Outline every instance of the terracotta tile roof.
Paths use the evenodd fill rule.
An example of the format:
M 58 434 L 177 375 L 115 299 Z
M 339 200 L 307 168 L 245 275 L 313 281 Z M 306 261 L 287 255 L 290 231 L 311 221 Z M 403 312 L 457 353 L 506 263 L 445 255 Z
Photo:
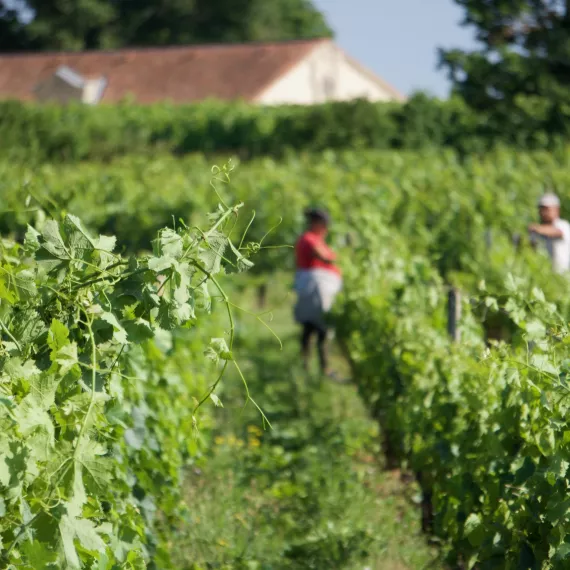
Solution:
M 60 66 L 67 66 L 87 78 L 105 77 L 108 85 L 103 96 L 103 102 L 116 102 L 131 94 L 137 102 L 146 103 L 168 100 L 178 103 L 213 98 L 228 100 L 238 99 L 251 100 L 301 60 L 320 44 L 329 40 L 308 40 L 273 43 L 259 43 L 228 45 L 127 49 L 110 52 L 46 53 L 0 55 L 0 99 L 33 100 L 36 86 L 54 74 Z

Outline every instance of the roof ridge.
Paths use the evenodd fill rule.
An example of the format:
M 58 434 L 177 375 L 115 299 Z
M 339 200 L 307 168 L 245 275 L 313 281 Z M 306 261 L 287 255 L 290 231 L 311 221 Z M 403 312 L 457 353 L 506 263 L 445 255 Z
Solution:
M 201 49 L 205 50 L 226 49 L 244 49 L 250 47 L 272 47 L 323 43 L 332 39 L 324 36 L 320 38 L 297 39 L 272 41 L 235 42 L 223 43 L 201 44 L 176 44 L 161 46 L 131 46 L 122 48 L 101 50 L 94 49 L 78 51 L 66 50 L 34 51 L 12 52 L 0 52 L 0 58 L 37 57 L 53 57 L 58 55 L 73 56 L 106 55 L 123 54 L 135 52 L 152 52 Z

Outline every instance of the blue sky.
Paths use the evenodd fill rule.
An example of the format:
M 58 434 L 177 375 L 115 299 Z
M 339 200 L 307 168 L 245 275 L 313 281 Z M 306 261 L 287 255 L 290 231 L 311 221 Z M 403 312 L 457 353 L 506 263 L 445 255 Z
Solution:
M 442 97 L 448 95 L 449 87 L 444 70 L 436 70 L 438 47 L 475 47 L 472 30 L 458 25 L 462 18 L 462 10 L 451 0 L 313 0 L 314 4 L 325 14 L 329 23 L 335 31 L 337 40 L 342 48 L 405 94 L 421 89 Z

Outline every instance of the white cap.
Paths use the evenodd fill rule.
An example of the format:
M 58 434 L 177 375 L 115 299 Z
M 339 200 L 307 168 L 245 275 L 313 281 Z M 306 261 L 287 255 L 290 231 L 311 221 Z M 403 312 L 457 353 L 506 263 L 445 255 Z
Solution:
M 553 193 L 548 192 L 550 193 L 546 193 L 539 199 L 538 204 L 539 207 L 560 207 L 560 201 L 558 197 Z

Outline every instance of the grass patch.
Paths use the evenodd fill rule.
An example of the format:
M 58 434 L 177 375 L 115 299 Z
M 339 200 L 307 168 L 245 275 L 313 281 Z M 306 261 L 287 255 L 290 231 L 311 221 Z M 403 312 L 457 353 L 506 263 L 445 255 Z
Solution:
M 236 353 L 252 394 L 272 423 L 273 429 L 263 430 L 259 414 L 250 404 L 244 409 L 243 387 L 237 377 L 229 375 L 220 394 L 224 406 L 216 411 L 217 426 L 212 452 L 199 467 L 189 473 L 186 486 L 187 519 L 180 527 L 172 546 L 176 563 L 179 569 L 272 570 L 346 569 L 351 570 L 409 570 L 443 568 L 436 551 L 428 546 L 421 530 L 416 486 L 402 483 L 399 473 L 384 471 L 379 446 L 380 439 L 377 426 L 369 417 L 352 384 L 338 384 L 303 373 L 299 361 L 296 331 L 291 321 L 291 301 L 283 302 L 286 288 L 278 285 L 270 288 L 269 304 L 276 307 L 272 325 L 283 341 L 283 351 L 271 334 L 250 316 L 238 314 Z M 347 374 L 346 362 L 333 350 L 334 364 L 341 374 Z M 242 297 L 242 305 L 250 311 L 254 305 L 249 292 Z

